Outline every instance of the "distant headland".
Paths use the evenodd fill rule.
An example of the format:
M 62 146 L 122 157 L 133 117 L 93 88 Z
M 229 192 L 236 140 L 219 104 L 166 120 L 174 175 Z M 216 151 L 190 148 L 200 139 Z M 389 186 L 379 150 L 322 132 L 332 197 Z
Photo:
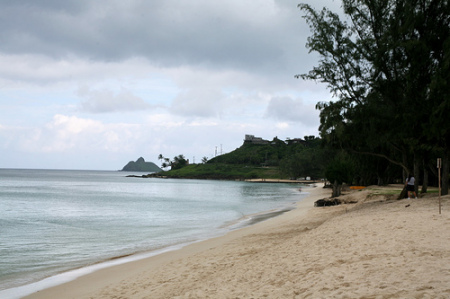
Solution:
M 148 172 L 152 172 L 154 173 L 163 171 L 162 170 L 162 169 L 152 162 L 147 162 L 141 157 L 135 161 L 131 161 L 126 165 L 123 167 L 122 171 L 131 171 Z

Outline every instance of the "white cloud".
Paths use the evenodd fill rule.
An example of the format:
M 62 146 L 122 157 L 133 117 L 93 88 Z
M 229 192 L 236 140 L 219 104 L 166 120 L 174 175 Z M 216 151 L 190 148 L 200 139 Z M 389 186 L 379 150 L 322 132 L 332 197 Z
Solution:
M 97 113 L 114 112 L 139 111 L 150 109 L 152 106 L 139 97 L 135 96 L 132 92 L 124 88 L 123 88 L 116 94 L 110 90 L 91 90 L 87 88 L 80 88 L 77 93 L 80 97 L 85 98 L 80 105 L 80 109 L 85 112 Z
M 22 151 L 27 152 L 60 153 L 94 152 L 109 151 L 118 151 L 125 152 L 130 149 L 130 145 L 134 144 L 133 140 L 140 137 L 135 134 L 136 125 L 124 124 L 106 124 L 96 120 L 79 118 L 75 116 L 55 115 L 51 122 L 40 128 L 22 128 L 20 134 L 16 137 Z
M 278 129 L 283 130 L 287 129 L 291 126 L 288 123 L 284 122 L 279 122 L 281 123 L 277 123 L 276 126 Z

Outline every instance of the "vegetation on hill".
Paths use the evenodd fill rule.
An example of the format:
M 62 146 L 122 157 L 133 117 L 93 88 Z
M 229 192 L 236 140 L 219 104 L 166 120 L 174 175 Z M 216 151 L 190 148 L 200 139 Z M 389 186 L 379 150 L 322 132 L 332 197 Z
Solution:
M 261 144 L 245 143 L 240 147 L 229 153 L 218 156 L 208 161 L 204 160 L 204 164 L 183 165 L 181 168 L 177 163 L 171 170 L 159 174 L 159 176 L 174 177 L 180 177 L 218 179 L 282 178 L 289 178 L 310 177 L 313 179 L 322 178 L 323 176 L 326 158 L 324 158 L 324 151 L 321 146 L 321 140 L 313 136 L 306 136 L 304 140 L 298 139 L 299 142 L 286 142 L 276 138 L 266 144 Z M 160 155 L 164 163 L 168 163 L 169 160 Z
M 313 136 L 305 136 L 304 140 L 296 139 L 298 142 L 283 141 L 275 137 L 269 144 L 265 145 L 260 144 L 244 143 L 241 147 L 230 153 L 216 157 L 208 161 L 208 164 L 218 164 L 239 165 L 263 167 L 275 167 L 279 169 L 279 175 L 286 177 L 304 177 L 308 176 L 314 178 L 319 178 L 323 177 L 325 163 L 324 151 L 321 146 L 321 140 Z
M 193 164 L 185 166 L 185 167 L 161 173 L 156 176 L 175 178 L 211 179 L 222 180 L 240 180 L 260 178 L 288 178 L 287 176 L 282 174 L 277 167 L 262 167 L 254 166 L 236 165 L 217 163 L 208 163 L 206 164 Z

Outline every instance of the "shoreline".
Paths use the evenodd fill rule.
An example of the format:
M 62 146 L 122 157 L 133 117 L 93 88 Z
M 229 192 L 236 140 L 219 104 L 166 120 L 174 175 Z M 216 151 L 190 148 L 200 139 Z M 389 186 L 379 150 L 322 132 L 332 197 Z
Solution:
M 188 257 L 199 252 L 203 252 L 221 245 L 234 239 L 242 237 L 260 226 L 264 226 L 276 219 L 283 218 L 295 211 L 303 213 L 312 208 L 317 197 L 323 198 L 323 192 L 316 191 L 325 191 L 326 195 L 330 192 L 321 188 L 312 188 L 308 190 L 309 194 L 296 203 L 294 210 L 286 211 L 281 215 L 267 219 L 263 219 L 254 224 L 248 225 L 232 230 L 221 236 L 199 241 L 171 250 L 137 260 L 135 260 L 99 269 L 66 282 L 60 283 L 33 293 L 29 293 L 21 298 L 47 298 L 58 297 L 81 298 L 87 298 L 92 297 L 91 292 L 107 287 L 111 283 L 118 282 L 123 278 L 122 275 L 126 276 L 130 274 L 122 274 L 118 275 L 118 273 L 138 273 L 146 269 L 150 269 L 161 266 L 176 259 Z M 314 195 L 318 193 L 321 195 Z
M 229 230 L 217 233 L 219 234 L 202 239 L 195 240 L 182 243 L 169 245 L 158 249 L 147 251 L 133 253 L 123 256 L 115 257 L 92 264 L 59 273 L 37 281 L 8 289 L 0 290 L 0 297 L 5 298 L 23 298 L 32 294 L 56 287 L 63 284 L 69 283 L 81 277 L 91 274 L 100 270 L 132 262 L 138 262 L 142 260 L 158 256 L 164 253 L 181 250 L 185 247 L 190 245 L 207 241 L 211 239 L 220 238 L 228 234 L 245 228 L 284 214 L 295 209 L 299 202 L 294 202 L 291 207 L 286 207 L 274 210 L 270 210 L 254 214 L 247 215 L 228 224 L 221 228 Z M 308 194 L 302 196 L 300 202 L 308 197 Z M 306 188 L 311 191 L 314 188 Z M 310 193 L 307 191 L 304 193 Z
M 328 207 L 313 208 L 314 201 L 330 196 L 330 190 L 319 188 L 313 189 L 309 195 L 297 204 L 297 208 L 278 217 L 230 232 L 223 236 L 192 244 L 175 251 L 168 252 L 142 260 L 106 268 L 61 285 L 32 294 L 27 298 L 260 298 L 450 298 L 450 265 L 444 261 L 450 260 L 450 195 L 442 198 L 443 214 L 438 214 L 437 196 L 427 195 L 416 200 L 393 200 L 385 188 L 374 187 L 358 191 L 352 191 L 342 197 L 345 201 L 357 203 Z

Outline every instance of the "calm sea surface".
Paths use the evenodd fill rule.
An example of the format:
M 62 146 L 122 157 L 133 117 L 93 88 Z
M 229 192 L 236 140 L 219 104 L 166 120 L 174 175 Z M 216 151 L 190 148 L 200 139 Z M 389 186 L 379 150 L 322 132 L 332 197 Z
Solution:
M 15 287 L 26 285 L 63 272 L 109 261 L 117 262 L 117 257 L 153 252 L 220 235 L 246 224 L 253 218 L 244 216 L 270 211 L 289 209 L 307 193 L 299 191 L 299 185 L 200 180 L 126 178 L 127 173 L 111 171 L 31 170 L 0 169 L 0 297 L 14 297 L 24 293 L 23 289 Z M 19 291 L 6 290 L 12 288 Z

